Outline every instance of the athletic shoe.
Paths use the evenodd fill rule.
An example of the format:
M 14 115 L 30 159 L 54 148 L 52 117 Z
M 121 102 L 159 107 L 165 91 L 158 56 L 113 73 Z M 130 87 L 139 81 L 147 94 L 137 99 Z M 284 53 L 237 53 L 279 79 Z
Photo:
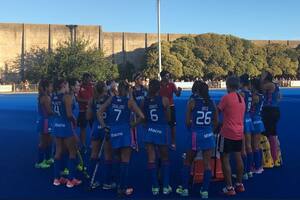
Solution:
M 180 184 L 176 189 L 176 193 L 179 194 L 183 193 L 182 192 L 183 188 Z
M 133 188 L 121 189 L 119 188 L 117 191 L 117 192 L 120 197 L 129 196 L 133 194 Z
M 221 192 L 222 194 L 228 196 L 232 196 L 236 195 L 236 193 L 234 187 L 230 186 L 231 187 L 224 187 Z
M 155 196 L 159 194 L 159 187 L 152 187 L 152 194 Z
M 253 178 L 253 172 L 249 171 L 251 172 L 248 172 L 248 178 Z
M 99 187 L 100 185 L 101 184 L 97 181 L 95 181 L 91 186 L 92 189 L 95 189 Z
M 47 164 L 46 160 L 43 161 L 39 163 L 36 163 L 35 166 L 35 168 L 40 169 L 46 169 L 51 167 L 49 166 L 51 165 Z
M 53 185 L 58 186 L 62 184 L 66 184 L 68 181 L 68 180 L 62 177 L 59 179 L 54 179 L 53 184 Z
M 189 190 L 188 189 L 184 189 L 180 184 L 176 190 L 176 193 L 182 196 L 183 197 L 189 196 Z
M 61 184 L 59 179 L 55 178 L 57 179 L 54 179 L 53 184 L 55 186 L 59 186 Z
M 235 186 L 235 191 L 241 193 L 241 192 L 245 192 L 245 189 L 243 183 L 236 183 Z
M 282 160 L 278 159 L 274 162 L 274 167 L 280 167 L 281 165 L 281 161 Z
M 48 165 L 52 165 L 54 163 L 54 159 L 53 158 L 49 158 L 51 159 L 46 160 L 46 162 Z
M 61 171 L 61 175 L 64 176 L 68 176 L 69 175 L 69 171 L 68 168 L 65 168 L 64 171 Z
M 111 190 L 116 188 L 117 186 L 115 182 L 114 182 L 110 184 L 103 184 L 102 187 L 103 190 Z
M 163 187 L 163 194 L 166 195 L 170 194 L 172 191 L 172 189 L 170 185 L 167 187 Z
M 254 173 L 257 174 L 262 174 L 264 170 L 262 167 L 260 168 L 255 170 Z
M 243 174 L 243 178 L 242 176 L 243 180 L 248 180 L 249 178 L 248 174 L 247 173 Z M 232 174 L 232 178 L 235 178 L 236 180 L 237 176 L 236 174 Z
M 204 191 L 200 190 L 200 194 L 202 199 L 208 199 L 208 191 Z
M 79 171 L 83 171 L 84 168 L 83 163 L 82 165 L 81 163 L 77 165 L 77 170 Z
M 79 185 L 83 182 L 82 181 L 74 178 L 72 180 L 68 180 L 66 186 L 69 188 L 71 188 L 75 186 Z

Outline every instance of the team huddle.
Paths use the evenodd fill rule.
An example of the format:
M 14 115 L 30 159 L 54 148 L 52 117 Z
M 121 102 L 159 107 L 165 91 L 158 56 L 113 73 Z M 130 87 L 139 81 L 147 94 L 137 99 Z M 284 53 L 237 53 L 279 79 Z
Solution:
M 53 163 L 54 169 L 53 186 L 65 185 L 69 188 L 79 185 L 83 182 L 77 176 L 76 170 L 82 171 L 87 179 L 90 188 L 100 187 L 105 190 L 117 189 L 117 193 L 122 196 L 130 196 L 133 192 L 133 188 L 129 186 L 128 177 L 132 151 L 139 149 L 139 141 L 143 142 L 147 155 L 147 165 L 152 194 L 157 195 L 161 193 L 165 195 L 171 194 L 169 150 L 176 150 L 176 119 L 173 95 L 180 96 L 182 89 L 172 82 L 169 71 L 161 71 L 161 81 L 152 78 L 147 86 L 144 85 L 142 73 L 137 73 L 133 76 L 134 86 L 125 81 L 121 81 L 117 84 L 111 81 L 107 82 L 99 81 L 92 85 L 90 74 L 84 74 L 80 85 L 75 79 L 49 81 L 44 79 L 39 82 L 37 130 L 40 134 L 38 157 L 35 167 L 44 169 L 50 167 Z M 245 74 L 240 77 L 229 75 L 226 81 L 228 94 L 222 97 L 218 105 L 210 98 L 208 85 L 204 81 L 196 80 L 192 87 L 192 94 L 187 103 L 185 122 L 186 129 L 183 133 L 185 154 L 183 161 L 181 177 L 181 183 L 176 189 L 176 193 L 182 196 L 189 196 L 191 170 L 197 152 L 201 151 L 203 158 L 203 181 L 200 196 L 208 199 L 209 186 L 212 178 L 212 173 L 210 161 L 214 150 L 218 143 L 218 150 L 221 154 L 222 168 L 226 185 L 221 192 L 225 195 L 234 195 L 238 192 L 245 191 L 243 180 L 253 177 L 253 173 L 260 175 L 263 171 L 263 153 L 259 145 L 262 133 L 268 137 L 271 147 L 271 152 L 274 163 L 278 158 L 276 125 L 279 119 L 279 107 L 278 103 L 280 96 L 278 87 L 272 80 L 272 74 L 265 72 L 258 78 L 250 80 L 249 76 Z M 233 152 L 236 163 L 236 174 L 231 175 L 230 156 Z M 98 183 L 96 174 L 99 168 L 104 176 Z M 86 166 L 83 157 L 88 151 L 90 153 Z M 89 125 L 91 130 L 91 136 L 87 138 L 86 129 Z M 220 134 L 219 141 L 215 141 L 215 134 Z M 80 135 L 76 133 L 76 127 L 80 127 Z M 233 175 L 236 179 L 235 184 L 231 183 Z M 91 150 L 87 146 L 89 138 Z M 54 154 L 51 145 L 55 145 Z M 100 161 L 102 154 L 104 161 Z

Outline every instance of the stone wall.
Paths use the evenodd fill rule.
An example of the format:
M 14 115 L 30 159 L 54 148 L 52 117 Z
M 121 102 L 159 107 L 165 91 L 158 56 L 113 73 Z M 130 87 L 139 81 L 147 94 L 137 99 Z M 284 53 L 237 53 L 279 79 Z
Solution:
M 79 38 L 87 39 L 91 42 L 91 46 L 102 49 L 105 55 L 117 64 L 124 64 L 127 62 L 133 63 L 137 68 L 141 67 L 144 54 L 145 54 L 145 49 L 157 41 L 157 34 L 149 33 L 136 33 L 114 32 L 102 32 L 101 26 L 64 25 L 44 24 L 27 24 L 5 23 L 0 23 L 0 69 L 5 69 L 5 67 L 10 65 L 13 60 L 18 56 L 22 56 L 22 54 L 31 49 L 36 47 L 45 48 L 49 50 L 54 49 L 62 42 L 71 39 L 74 41 Z M 300 44 L 300 41 L 278 40 L 252 40 L 256 45 L 263 46 L 272 43 L 284 44 L 294 48 Z M 191 35 L 193 36 L 196 34 L 161 34 L 161 40 L 172 41 L 183 36 Z

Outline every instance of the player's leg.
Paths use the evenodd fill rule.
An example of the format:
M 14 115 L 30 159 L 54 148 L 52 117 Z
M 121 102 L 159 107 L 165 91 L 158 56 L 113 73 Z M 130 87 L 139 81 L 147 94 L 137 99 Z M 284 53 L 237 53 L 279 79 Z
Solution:
M 62 161 L 63 147 L 64 143 L 63 138 L 57 137 L 55 139 L 56 148 L 55 152 L 54 169 L 54 178 L 53 185 L 58 186 L 67 182 L 67 180 L 62 177 L 61 176 Z
M 167 195 L 168 194 L 172 192 L 172 189 L 169 182 L 170 182 L 170 171 L 169 154 L 169 149 L 167 145 L 160 145 L 159 148 L 160 157 L 162 162 L 162 168 L 161 168 L 163 176 L 163 194 Z
M 53 150 L 52 152 L 53 148 L 52 150 L 53 146 L 52 137 L 50 133 L 47 133 L 46 136 L 46 148 L 45 157 L 47 164 L 49 164 L 50 165 L 54 163 L 53 154 Z
M 125 195 L 127 196 L 132 194 L 133 192 L 133 188 L 128 187 L 128 176 L 129 164 L 132 150 L 131 147 L 123 147 L 119 149 L 121 150 L 120 151 L 121 162 L 120 169 L 120 179 L 118 193 L 121 195 Z
M 69 153 L 69 163 L 68 161 L 69 174 L 68 179 L 69 179 L 67 183 L 67 187 L 71 188 L 80 184 L 81 184 L 81 180 L 77 179 L 76 179 L 75 175 L 76 171 L 76 159 L 77 153 L 76 140 L 74 136 L 73 135 L 70 137 L 65 138 L 65 143 Z
M 170 125 L 169 123 L 171 130 L 171 148 L 175 149 L 176 147 L 176 116 L 175 105 L 171 105 L 173 106 L 170 106 L 170 110 L 171 118 Z
M 255 172 L 259 174 L 260 173 L 263 171 L 262 162 L 262 156 L 261 151 L 259 147 L 259 146 L 261 135 L 259 132 L 258 134 L 254 134 L 253 137 L 253 141 L 252 145 L 253 144 L 254 160 L 254 164 Z
M 113 182 L 112 178 L 112 174 L 113 156 L 113 150 L 111 144 L 109 140 L 106 140 L 104 146 L 104 165 L 103 169 L 104 177 L 104 183 L 102 188 L 106 190 L 114 189 L 116 187 L 116 183 Z
M 86 147 L 86 129 L 88 121 L 87 122 L 86 116 L 86 112 L 79 112 L 78 119 L 78 125 L 80 129 L 80 137 L 81 145 L 82 145 L 80 149 L 81 149 L 81 152 L 85 154 L 87 150 Z
M 226 186 L 226 187 L 223 188 L 222 193 L 226 195 L 231 196 L 236 194 L 234 189 L 232 183 L 230 160 L 230 153 L 233 152 L 232 149 L 232 142 L 222 136 L 221 136 L 219 140 L 219 150 L 221 154 L 221 158 L 222 166 L 223 173 Z M 237 169 L 237 176 L 240 180 L 242 178 L 243 170 L 242 171 Z M 237 161 L 238 162 L 242 164 L 241 153 L 240 156 Z
M 89 163 L 88 168 L 88 173 L 90 177 L 92 176 L 95 168 L 98 161 L 98 156 L 100 148 L 100 141 L 101 143 L 100 139 L 92 139 L 91 144 L 92 149 L 91 150 L 91 154 Z
M 252 142 L 252 138 L 251 133 L 247 133 L 246 135 L 245 133 L 245 143 L 247 156 L 247 160 L 246 164 L 243 160 L 244 170 L 245 173 L 246 171 L 246 175 L 244 174 L 243 178 L 247 180 L 247 178 L 251 178 L 253 176 L 251 171 L 252 169 L 253 163 L 253 159 Z
M 209 150 L 203 150 L 202 153 L 203 157 L 204 171 L 203 182 L 202 187 L 200 193 L 202 198 L 208 198 L 209 185 L 210 185 L 212 175 L 211 166 L 211 161 L 212 149 L 207 149 Z
M 155 195 L 159 194 L 159 186 L 157 174 L 156 156 L 156 153 L 154 144 L 150 143 L 146 143 L 145 145 L 147 153 L 147 158 L 148 162 L 147 167 L 151 178 L 151 182 L 152 190 L 153 195 Z
M 189 194 L 189 186 L 190 174 L 192 166 L 192 164 L 196 155 L 196 151 L 192 150 L 188 150 L 185 155 L 185 157 L 183 161 L 183 165 L 181 175 L 181 185 L 176 189 L 176 193 L 180 194 L 182 196 L 188 196 Z

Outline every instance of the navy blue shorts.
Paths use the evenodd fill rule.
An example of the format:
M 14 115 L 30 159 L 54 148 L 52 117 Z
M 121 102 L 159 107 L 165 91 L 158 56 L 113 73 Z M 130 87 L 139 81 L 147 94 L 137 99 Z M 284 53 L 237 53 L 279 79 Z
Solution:
M 265 128 L 262 120 L 260 116 L 253 116 L 252 120 L 253 122 L 253 129 L 252 133 L 255 134 L 259 134 L 265 131 Z
M 101 128 L 100 123 L 97 121 L 99 120 L 95 121 L 94 121 L 92 126 L 91 135 L 91 139 L 94 140 L 102 140 L 104 137 L 105 133 L 103 128 Z
M 53 121 L 53 135 L 57 137 L 67 138 L 68 137 L 74 136 L 75 132 L 75 130 L 71 123 L 68 119 L 62 118 L 55 118 Z
M 170 139 L 169 130 L 169 126 L 166 124 L 167 125 L 149 124 L 145 127 L 144 132 L 144 134 L 143 139 L 144 143 L 149 143 L 159 145 L 169 145 Z
M 191 149 L 195 151 L 205 150 L 214 149 L 216 144 L 215 143 L 216 138 L 212 130 L 208 130 L 192 129 L 191 130 L 188 137 L 189 137 L 189 141 L 187 144 L 190 148 L 188 149 Z
M 123 124 L 125 125 L 111 126 L 110 129 L 110 138 L 111 144 L 113 149 L 123 148 L 124 147 L 130 147 L 134 145 L 134 143 L 132 135 L 133 134 L 129 125 L 127 124 Z

